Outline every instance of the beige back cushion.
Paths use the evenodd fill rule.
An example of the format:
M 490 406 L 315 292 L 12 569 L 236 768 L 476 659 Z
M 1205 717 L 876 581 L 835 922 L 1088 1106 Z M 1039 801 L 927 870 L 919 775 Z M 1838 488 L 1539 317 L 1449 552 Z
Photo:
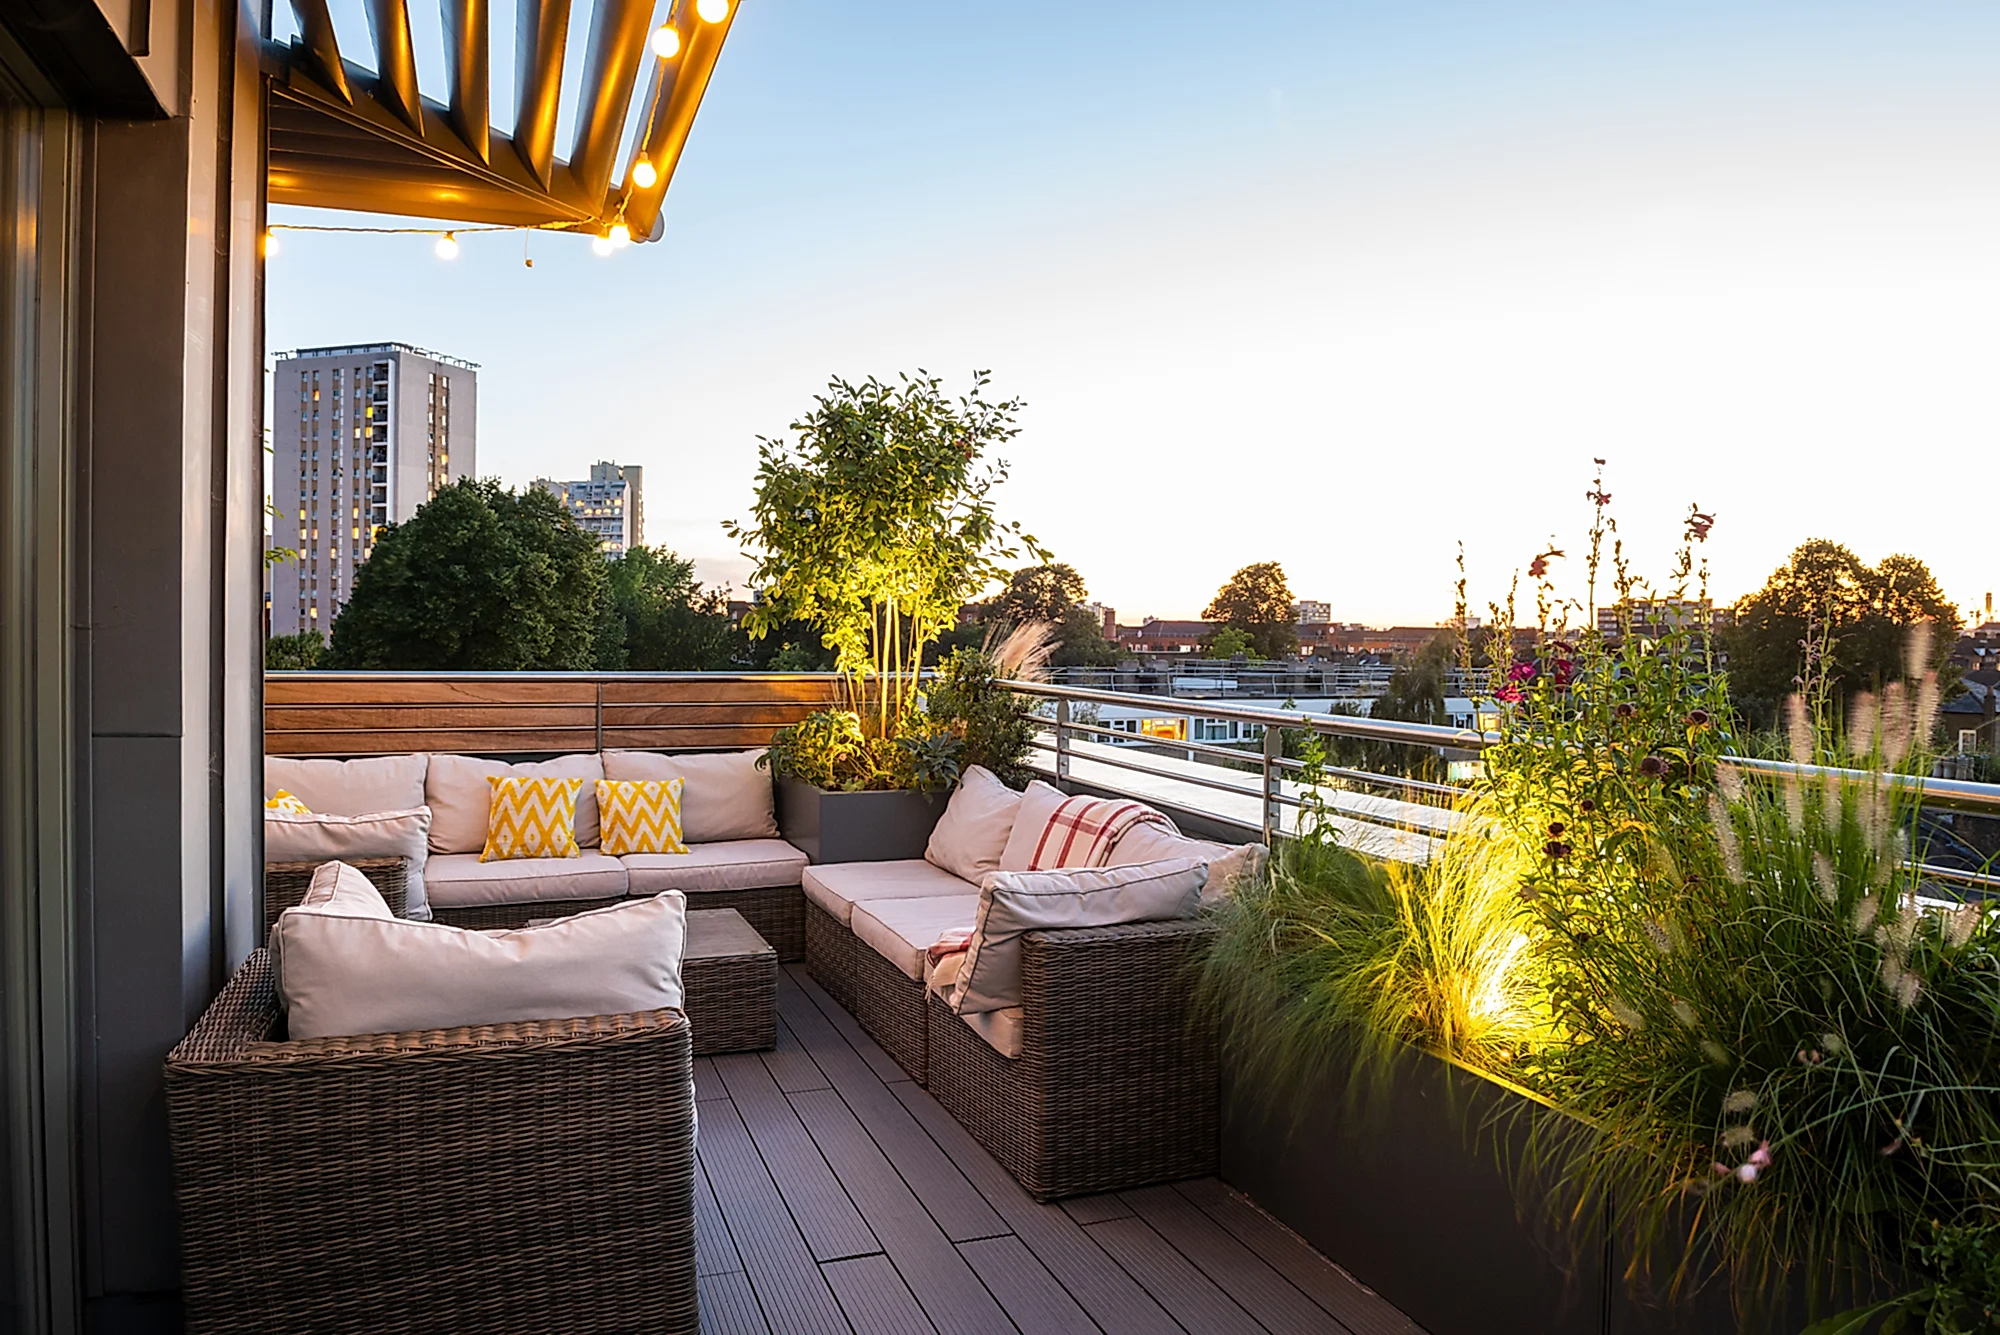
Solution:
M 771 772 L 756 763 L 765 753 L 761 749 L 736 752 L 667 754 L 655 752 L 614 750 L 603 752 L 604 778 L 616 781 L 663 781 L 678 777 L 684 780 L 681 804 L 683 840 L 687 843 L 769 838 L 778 836 Z
M 272 949 L 292 1039 L 419 1030 L 627 1013 L 681 1006 L 680 970 L 685 938 L 685 898 L 677 891 L 588 911 L 538 928 L 485 932 L 372 915 L 340 901 L 285 910 L 272 933 Z
M 1128 831 L 1114 848 L 1108 866 L 1124 866 L 1182 857 L 1195 858 L 1207 864 L 1209 871 L 1202 898 L 1206 904 L 1226 897 L 1261 873 L 1269 854 L 1263 843 L 1232 845 L 1192 838 L 1153 824 L 1140 824 Z
M 1183 858 L 1126 867 L 995 873 L 981 886 L 975 928 L 952 1000 L 953 1009 L 963 1014 L 996 1010 L 1021 1005 L 1021 936 L 1031 930 L 1104 926 L 1190 917 L 1195 913 L 1207 874 L 1206 865 L 1195 859 Z
M 378 812 L 405 811 L 424 804 L 428 757 L 425 753 L 346 760 L 265 757 L 264 766 L 265 798 L 282 789 L 290 792 L 314 813 L 356 816 Z
M 405 915 L 423 920 L 430 917 L 423 876 L 427 859 L 431 811 L 421 804 L 413 809 L 383 811 L 365 815 L 299 814 L 270 810 L 264 812 L 265 861 L 269 863 L 305 862 L 322 863 L 345 859 L 400 857 L 409 859 Z
M 425 787 L 426 801 L 433 811 L 430 850 L 440 853 L 482 852 L 488 832 L 492 786 L 488 777 L 575 778 L 583 780 L 577 801 L 574 828 L 575 840 L 580 848 L 595 847 L 599 841 L 599 817 L 594 788 L 596 780 L 605 777 L 599 755 L 590 753 L 567 756 L 548 761 L 516 764 L 441 753 L 431 755 Z
M 989 873 L 998 871 L 1023 798 L 989 770 L 975 765 L 965 771 L 928 843 L 924 858 L 934 865 L 976 885 Z

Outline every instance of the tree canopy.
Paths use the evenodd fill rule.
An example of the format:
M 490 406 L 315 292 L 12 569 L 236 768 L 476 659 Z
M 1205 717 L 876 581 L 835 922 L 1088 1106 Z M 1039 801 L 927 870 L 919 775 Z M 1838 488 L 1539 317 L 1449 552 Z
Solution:
M 1111 666 L 1119 657 L 1116 643 L 1105 637 L 1098 616 L 1082 604 L 1088 593 L 1084 578 L 1069 564 L 1057 562 L 1015 570 L 1002 591 L 984 607 L 980 618 L 982 625 L 1003 630 L 1036 621 L 1051 625 L 1056 642 L 1049 661 L 1055 667 Z
M 1019 400 L 994 403 L 983 398 L 988 376 L 977 374 L 970 394 L 951 400 L 938 379 L 922 372 L 887 383 L 872 377 L 858 386 L 836 378 L 807 415 L 791 425 L 791 440 L 763 439 L 750 524 L 724 524 L 755 562 L 751 581 L 765 596 L 743 621 L 749 636 L 759 640 L 788 619 L 815 626 L 858 695 L 866 678 L 894 680 L 894 687 L 879 692 L 874 727 L 887 736 L 914 705 L 923 648 L 954 622 L 962 604 L 1003 574 L 1001 562 L 1025 549 L 1039 557 L 1042 549 L 1016 525 L 998 520 L 990 493 L 1007 477 L 1004 461 L 985 462 L 985 451 L 1014 437 Z
M 1241 631 L 1248 637 L 1251 650 L 1261 657 L 1276 658 L 1295 654 L 1298 642 L 1292 595 L 1279 562 L 1259 562 L 1240 568 L 1218 592 L 1203 613 L 1204 619 Z
M 1855 691 L 1873 689 L 1901 675 L 1910 634 L 1920 623 L 1934 623 L 1932 667 L 1944 664 L 1960 626 L 1959 612 L 1922 561 L 1907 555 L 1889 555 L 1872 568 L 1844 546 L 1821 538 L 1800 545 L 1759 591 L 1738 601 L 1734 625 L 1723 633 L 1732 701 L 1753 725 L 1770 726 L 1787 696 L 1804 686 L 1825 690 L 1836 704 Z
M 662 549 L 634 548 L 615 561 L 604 560 L 597 537 L 580 527 L 557 498 L 541 489 L 512 492 L 493 480 L 465 480 L 444 487 L 408 521 L 386 527 L 355 579 L 352 596 L 337 618 L 321 665 L 331 668 L 460 671 L 632 669 L 693 670 L 727 666 L 733 645 L 724 595 L 696 583 L 691 564 Z

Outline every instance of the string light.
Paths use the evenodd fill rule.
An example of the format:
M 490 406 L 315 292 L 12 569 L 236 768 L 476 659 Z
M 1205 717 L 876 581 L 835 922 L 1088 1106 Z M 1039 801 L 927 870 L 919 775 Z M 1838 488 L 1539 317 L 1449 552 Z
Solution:
M 721 22 L 728 17 L 730 10 L 729 0 L 697 0 L 696 13 L 704 21 L 712 24 Z
M 631 171 L 632 182 L 638 187 L 643 189 L 652 187 L 658 181 L 658 172 L 648 158 L 641 154 L 634 162 Z
M 263 255 L 267 258 L 277 255 L 281 249 L 278 240 L 273 231 L 267 230 L 263 236 Z
M 593 253 L 601 257 L 606 257 L 612 254 L 615 249 L 615 244 L 609 235 L 600 235 L 592 238 L 591 246 Z
M 620 220 L 609 229 L 609 238 L 614 248 L 625 248 L 631 244 L 631 234 L 629 226 Z
M 435 252 L 439 258 L 448 261 L 454 259 L 458 256 L 460 249 L 455 233 L 447 231 L 436 241 Z
M 663 60 L 672 59 L 679 54 L 680 46 L 680 35 L 672 23 L 660 25 L 653 35 L 651 45 L 657 56 Z

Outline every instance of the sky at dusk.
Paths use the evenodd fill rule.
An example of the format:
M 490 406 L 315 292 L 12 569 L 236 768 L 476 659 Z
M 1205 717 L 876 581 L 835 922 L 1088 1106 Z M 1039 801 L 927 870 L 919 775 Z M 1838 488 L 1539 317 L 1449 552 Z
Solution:
M 1195 615 L 1234 568 L 1280 560 L 1296 595 L 1328 601 L 1341 621 L 1430 624 L 1449 616 L 1461 540 L 1479 602 L 1549 543 L 1580 552 L 1594 455 L 1640 568 L 1663 574 L 1690 502 L 1718 516 L 1707 550 L 1722 597 L 1748 592 L 1804 538 L 1833 537 L 1870 561 L 1900 550 L 1922 557 L 1968 611 L 2000 583 L 1989 501 L 2000 419 L 2000 13 L 1993 3 L 1575 5 L 1272 3 L 1256 6 L 744 0 L 665 206 L 665 239 L 598 259 L 579 237 L 472 235 L 448 263 L 421 237 L 286 233 L 267 273 L 271 349 L 394 339 L 479 362 L 479 472 L 518 486 L 539 475 L 579 477 L 600 457 L 645 465 L 647 540 L 695 558 L 707 579 L 739 582 L 747 567 L 720 525 L 748 511 L 758 434 L 780 434 L 829 380 L 928 368 L 961 387 L 977 367 L 1025 405 L 1000 501 L 1125 620 Z M 421 77 L 434 98 L 444 88 L 436 6 L 414 0 Z M 495 120 L 509 121 L 513 6 L 495 5 Z M 335 0 L 344 49 L 368 51 L 359 0 Z M 274 208 L 273 222 L 353 224 L 355 216 Z

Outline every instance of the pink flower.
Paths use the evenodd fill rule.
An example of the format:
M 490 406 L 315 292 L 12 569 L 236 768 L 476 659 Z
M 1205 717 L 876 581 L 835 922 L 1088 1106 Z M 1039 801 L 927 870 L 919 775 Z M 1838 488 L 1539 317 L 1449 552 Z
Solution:
M 1523 699 L 1523 694 L 1517 687 L 1510 685 L 1503 685 L 1493 691 L 1493 698 L 1497 701 L 1503 703 L 1517 703 Z
M 1537 675 L 1537 670 L 1533 662 L 1523 662 L 1513 663 L 1508 672 L 1508 681 L 1516 683 L 1530 681 Z

